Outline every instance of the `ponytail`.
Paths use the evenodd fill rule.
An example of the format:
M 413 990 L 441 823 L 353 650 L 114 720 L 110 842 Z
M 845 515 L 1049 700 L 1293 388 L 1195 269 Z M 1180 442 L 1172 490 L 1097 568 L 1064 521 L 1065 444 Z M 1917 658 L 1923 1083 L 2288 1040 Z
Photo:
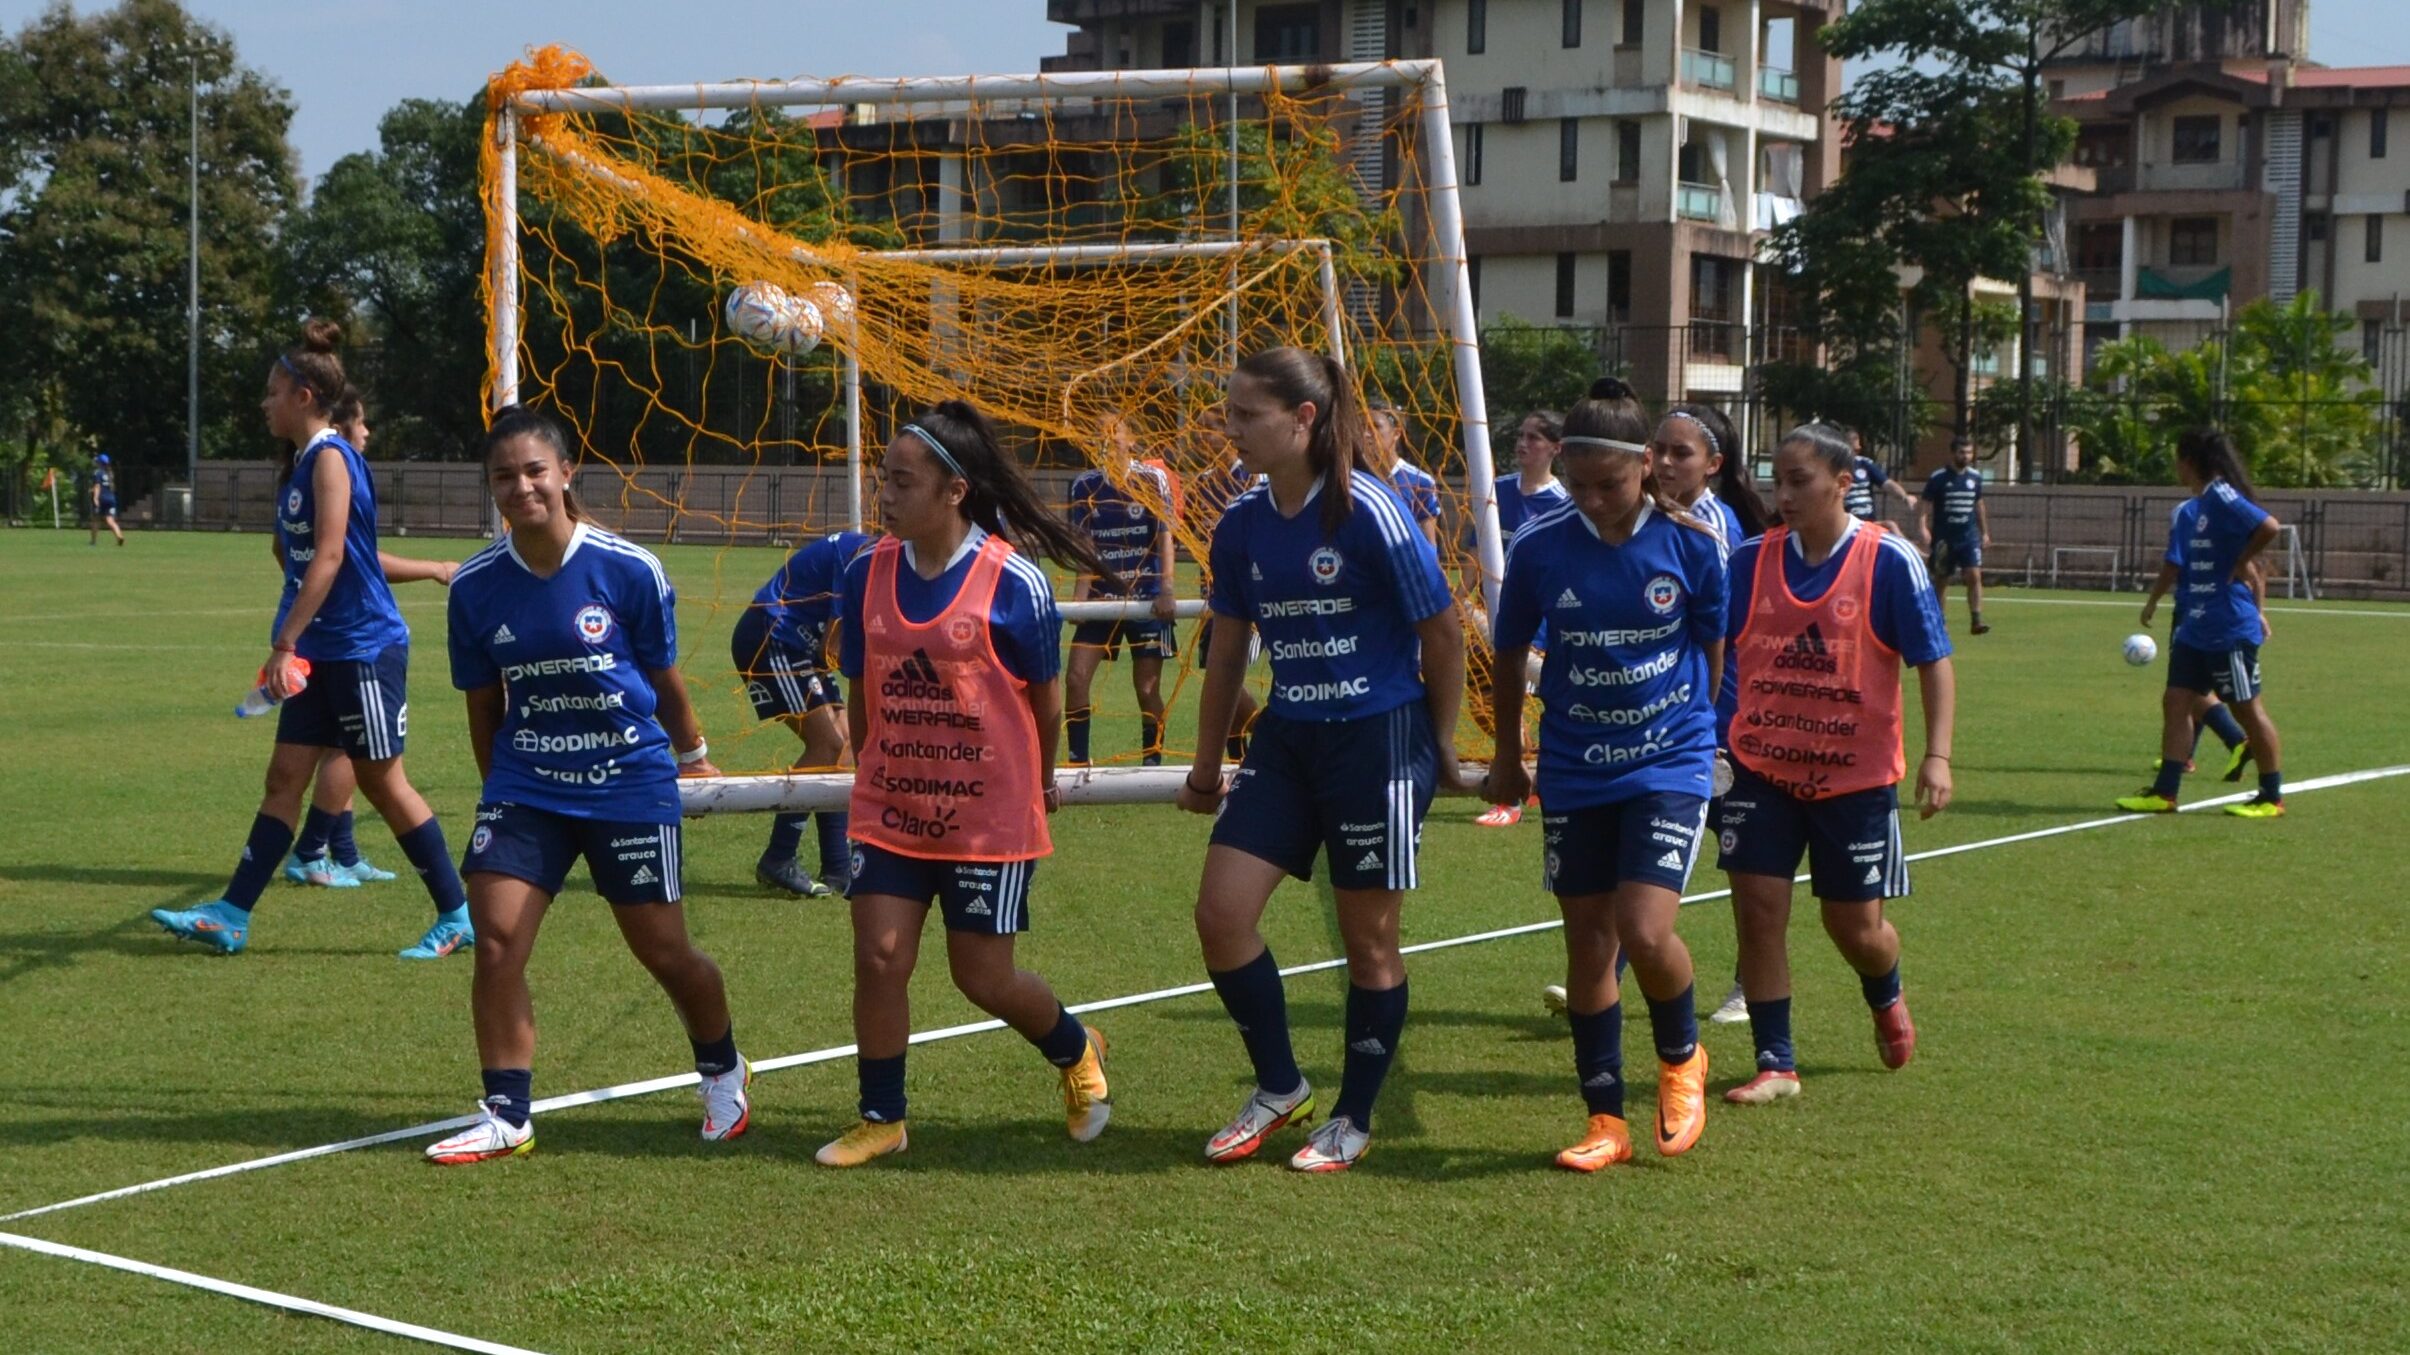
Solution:
M 1742 526 L 1744 539 L 1762 534 L 1771 519 L 1754 486 L 1753 478 L 1739 453 L 1739 435 L 1726 414 L 1713 405 L 1686 402 L 1673 405 L 1666 412 L 1666 419 L 1682 418 L 1699 425 L 1721 460 L 1711 492 L 1735 514 Z
M 2246 499 L 2256 499 L 2256 490 L 2245 468 L 2238 447 L 2226 432 L 2216 427 L 2202 426 L 2187 430 L 2178 439 L 2177 458 L 2191 466 L 2205 484 L 2216 479 L 2223 479 Z
M 914 420 L 915 435 L 931 445 L 932 456 L 967 484 L 968 491 L 960 508 L 970 521 L 1028 553 L 1049 558 L 1117 587 L 1122 580 L 1102 560 L 1089 536 L 1062 519 L 1039 495 L 1017 462 L 1004 455 L 992 423 L 974 406 L 962 400 L 946 400 L 921 411 Z
M 1268 393 L 1290 410 L 1311 402 L 1317 411 L 1308 435 L 1307 456 L 1309 467 L 1329 481 L 1319 517 L 1325 534 L 1336 534 L 1353 508 L 1353 477 L 1360 464 L 1367 464 L 1371 441 L 1368 415 L 1344 368 L 1335 359 L 1290 346 L 1261 350 L 1242 360 L 1234 370 L 1262 384 Z

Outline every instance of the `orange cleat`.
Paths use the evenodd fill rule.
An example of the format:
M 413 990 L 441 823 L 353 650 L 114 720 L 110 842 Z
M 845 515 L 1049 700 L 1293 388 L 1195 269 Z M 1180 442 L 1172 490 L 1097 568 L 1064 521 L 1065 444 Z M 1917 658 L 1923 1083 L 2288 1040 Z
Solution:
M 1627 1123 L 1623 1118 L 1606 1114 L 1594 1114 L 1589 1117 L 1587 1133 L 1581 1142 L 1560 1151 L 1554 1158 L 1557 1165 L 1570 1170 L 1587 1173 L 1630 1160 L 1633 1153 Z
M 1916 1031 L 1903 995 L 1901 999 L 1874 1013 L 1874 1021 L 1880 1056 L 1885 1067 L 1894 1070 L 1904 1067 L 1912 1058 L 1916 1040 Z
M 1657 1147 L 1662 1156 L 1680 1155 L 1694 1146 L 1703 1131 L 1705 1118 L 1705 1087 L 1709 1064 L 1704 1044 L 1695 1047 L 1692 1057 L 1680 1064 L 1660 1064 L 1657 1128 Z
M 1515 826 L 1521 821 L 1523 811 L 1520 805 L 1495 805 L 1476 817 L 1475 823 L 1480 826 L 1498 828 Z

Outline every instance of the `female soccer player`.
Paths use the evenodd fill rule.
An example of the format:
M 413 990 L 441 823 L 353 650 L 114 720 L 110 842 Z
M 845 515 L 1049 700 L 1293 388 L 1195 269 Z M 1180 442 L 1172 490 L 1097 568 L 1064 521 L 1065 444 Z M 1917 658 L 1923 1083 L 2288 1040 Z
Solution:
M 1198 500 L 1208 521 L 1207 540 L 1232 503 L 1260 478 L 1245 468 L 1226 438 L 1223 409 L 1217 404 L 1201 412 L 1197 420 L 1200 433 L 1211 441 L 1209 455 L 1215 466 L 1198 478 Z M 1252 690 L 1242 682 L 1225 744 L 1225 757 L 1233 764 L 1244 761 L 1247 736 L 1261 708 Z M 1196 634 L 1192 661 L 1199 673 L 1208 669 L 1214 623 L 1210 610 L 1200 619 Z M 1247 668 L 1260 656 L 1260 640 L 1250 641 Z M 1210 578 L 1204 580 L 1204 597 L 1210 598 Z
M 345 889 L 398 878 L 365 860 L 357 846 L 353 805 L 357 779 L 347 754 L 331 747 L 322 754 L 315 776 L 309 804 L 283 872 L 293 883 Z M 458 563 L 398 556 L 379 549 L 378 558 L 389 584 L 431 580 L 448 587 Z M 361 401 L 355 394 L 337 401 L 333 423 L 346 443 L 366 458 L 371 434 Z M 277 482 L 280 498 L 292 474 L 289 460 Z M 271 541 L 272 554 L 282 565 L 282 549 Z
M 1397 496 L 1405 503 L 1417 528 L 1435 550 L 1438 543 L 1441 506 L 1437 482 L 1428 472 L 1404 459 L 1401 451 L 1404 431 L 1400 414 L 1388 401 L 1376 399 L 1368 405 L 1370 434 L 1366 459 L 1368 468 L 1388 482 Z
M 1618 948 L 1629 958 L 1648 1006 L 1660 1066 L 1656 1146 L 1667 1157 L 1689 1151 L 1704 1128 L 1707 1055 L 1698 1038 L 1691 957 L 1674 929 L 1681 893 L 1705 830 L 1715 751 L 1715 696 L 1724 658 L 1726 578 L 1720 536 L 1699 521 L 1669 517 L 1657 502 L 1644 421 L 1629 411 L 1585 400 L 1565 418 L 1564 475 L 1572 503 L 1535 519 L 1517 534 L 1506 565 L 1494 638 L 1499 659 L 1492 691 L 1499 743 L 1486 785 L 1491 799 L 1516 804 L 1533 789 L 1522 748 L 1523 664 L 1544 618 L 1553 633 L 1538 689 L 1544 708 L 1538 786 L 1545 829 L 1543 887 L 1556 894 L 1565 918 L 1567 1013 L 1574 1040 L 1577 1079 L 1590 1115 L 1586 1136 L 1556 1156 L 1559 1166 L 1586 1172 L 1631 1159 L 1632 1147 L 1624 1114 Z
M 1047 817 L 1056 808 L 1055 755 L 1062 714 L 1059 617 L 1045 571 L 1006 540 L 1006 530 L 1062 564 L 1115 581 L 1084 535 L 1047 509 L 981 413 L 962 401 L 947 401 L 925 411 L 892 438 L 881 468 L 879 502 L 888 533 L 846 571 L 840 667 L 853 689 L 847 712 L 860 766 L 851 807 L 856 1036 L 861 1120 L 816 1154 L 822 1165 L 850 1168 L 907 1148 L 905 1074 L 911 978 L 930 904 L 943 909 L 951 977 L 965 997 L 1027 1038 L 1059 1073 L 1069 1135 L 1083 1144 L 1100 1135 L 1111 1116 L 1103 1034 L 1069 1014 L 1042 976 L 1015 966 L 1015 935 L 1027 929 L 1030 886 L 1037 860 L 1052 853 Z
M 1915 504 L 1906 490 L 1887 474 L 1880 463 L 1864 455 L 1862 434 L 1851 428 L 1846 434 L 1852 457 L 1851 480 L 1845 492 L 1845 503 L 1850 514 L 1863 520 L 1882 520 L 1887 506 L 1880 501 L 1887 496 L 1910 508 Z
M 2259 768 L 2259 792 L 2250 802 L 2225 806 L 2228 815 L 2262 820 L 2284 814 L 2279 736 L 2262 698 L 2258 651 L 2268 631 L 2252 586 L 2254 560 L 2281 534 L 2281 523 L 2253 502 L 2254 490 L 2231 439 L 2219 429 L 2198 427 L 2180 436 L 2176 460 L 2180 480 L 2197 496 L 2176 510 L 2165 558 L 2140 614 L 2147 629 L 2162 597 L 2181 586 L 2178 621 L 2169 649 L 2167 685 L 2163 702 L 2163 748 L 2154 785 L 2116 802 L 2119 808 L 2136 812 L 2173 812 L 2194 734 L 2195 704 L 2207 693 L 2228 705 L 2248 736 L 2249 753 Z
M 111 458 L 105 453 L 96 456 L 90 487 L 89 545 L 96 546 L 98 532 L 105 523 L 120 547 L 125 546 L 125 536 L 117 518 L 119 506 L 116 491 L 116 477 Z
M 1257 1086 L 1235 1118 L 1206 1144 L 1207 1159 L 1224 1163 L 1252 1156 L 1279 1127 L 1312 1119 L 1315 1097 L 1292 1055 L 1281 974 L 1256 924 L 1283 876 L 1310 879 L 1317 855 L 1326 855 L 1348 958 L 1344 1077 L 1330 1118 L 1289 1161 L 1295 1170 L 1322 1172 L 1349 1169 L 1368 1147 L 1373 1105 L 1403 1032 L 1408 992 L 1397 932 L 1404 891 L 1416 887 L 1418 833 L 1438 782 L 1460 785 L 1452 739 L 1464 687 L 1464 653 L 1457 615 L 1434 551 L 1383 481 L 1356 468 L 1367 439 L 1364 413 L 1337 362 L 1290 346 L 1256 353 L 1238 364 L 1227 389 L 1227 428 L 1248 469 L 1267 477 L 1235 501 L 1216 529 L 1210 551 L 1215 639 L 1199 709 L 1199 748 L 1177 802 L 1192 813 L 1218 814 L 1199 889 L 1196 920 L 1207 970 L 1253 1061 Z M 1261 628 L 1272 663 L 1272 689 L 1243 764 L 1226 787 L 1220 774 L 1222 751 L 1254 628 Z
M 1553 473 L 1563 437 L 1562 417 L 1554 410 L 1539 410 L 1526 415 L 1519 426 L 1515 448 L 1517 471 L 1495 479 L 1495 494 L 1501 536 L 1510 538 L 1524 522 L 1567 502 L 1566 490 Z
M 1976 451 L 1972 438 L 1956 437 L 1951 444 L 1952 465 L 1936 469 L 1928 479 L 1915 505 L 1919 536 L 1930 552 L 1930 570 L 1946 614 L 1946 592 L 1951 577 L 1961 575 L 1966 579 L 1971 634 L 1983 635 L 1991 629 L 1982 619 L 1982 551 L 1989 544 L 1988 511 L 1982 500 L 1983 477 L 1975 467 Z
M 375 494 L 368 465 L 332 426 L 332 413 L 351 391 L 336 351 L 342 331 L 329 321 L 308 323 L 300 344 L 275 360 L 261 405 L 272 436 L 301 448 L 278 505 L 277 533 L 285 563 L 285 580 L 262 681 L 282 705 L 261 807 L 237 867 L 222 898 L 190 910 L 153 909 L 152 918 L 171 933 L 232 955 L 246 948 L 252 909 L 292 843 L 311 774 L 329 747 L 350 755 L 362 789 L 383 817 L 435 902 L 436 922 L 402 958 L 434 960 L 474 941 L 462 885 L 435 817 L 403 772 L 409 637 L 379 561 Z M 305 680 L 298 661 L 311 665 Z
M 1074 600 L 1144 600 L 1150 603 L 1151 619 L 1082 622 L 1075 626 L 1065 677 L 1067 748 L 1070 765 L 1087 766 L 1091 760 L 1092 685 L 1100 663 L 1116 658 L 1125 643 L 1130 650 L 1134 691 L 1142 714 L 1142 758 L 1145 766 L 1161 765 L 1165 703 L 1160 681 L 1165 660 L 1176 656 L 1174 538 L 1162 512 L 1171 504 L 1172 486 L 1167 472 L 1140 462 L 1131 420 L 1117 410 L 1106 417 L 1101 431 L 1125 469 L 1126 489 L 1101 470 L 1082 471 L 1069 485 L 1066 518 L 1088 537 L 1095 555 L 1121 583 L 1113 586 L 1083 572 L 1075 582 Z
M 758 592 L 732 633 L 731 654 L 758 720 L 781 722 L 798 736 L 804 746 L 794 769 L 836 770 L 844 764 L 848 752 L 841 697 L 827 661 L 845 565 L 874 539 L 863 533 L 840 530 L 795 550 Z M 797 857 L 809 813 L 776 815 L 770 839 L 755 869 L 758 882 L 800 898 L 842 894 L 849 870 L 848 817 L 843 811 L 821 811 L 817 814 L 818 880 L 802 867 Z
M 460 1165 L 529 1152 L 535 1022 L 525 970 L 542 920 L 581 855 L 627 946 L 667 993 L 689 1036 L 704 1105 L 703 1140 L 732 1140 L 749 1128 L 749 1067 L 736 1049 L 721 971 L 689 938 L 681 903 L 680 775 L 717 776 L 678 670 L 674 591 L 652 554 L 587 522 L 569 484 L 573 470 L 559 424 L 540 412 L 514 405 L 495 414 L 482 449 L 489 490 L 509 532 L 460 566 L 448 601 L 452 684 L 465 693 L 469 733 L 484 788 L 465 864 L 479 937 L 471 999 L 484 1093 L 476 1123 L 426 1150 L 438 1165 Z
M 1955 696 L 1948 639 L 1924 564 L 1910 544 L 1886 527 L 1857 520 L 1844 505 L 1853 462 L 1850 444 L 1837 429 L 1810 423 L 1785 437 L 1774 459 L 1778 525 L 1731 554 L 1728 623 L 1735 680 L 1724 719 L 1736 778 L 1721 800 L 1719 867 L 1731 877 L 1741 970 L 1759 1072 L 1725 1094 L 1728 1101 L 1754 1105 L 1798 1094 L 1791 1032 L 1787 933 L 1794 873 L 1804 852 L 1827 933 L 1860 977 L 1885 1067 L 1901 1068 L 1914 1052 L 1915 1030 L 1901 992 L 1898 933 L 1884 915 L 1883 901 L 1910 892 L 1898 822 L 1896 784 L 1903 777 L 1901 663 L 1918 671 L 1926 745 L 1914 783 L 1920 814 L 1928 818 L 1949 804 Z

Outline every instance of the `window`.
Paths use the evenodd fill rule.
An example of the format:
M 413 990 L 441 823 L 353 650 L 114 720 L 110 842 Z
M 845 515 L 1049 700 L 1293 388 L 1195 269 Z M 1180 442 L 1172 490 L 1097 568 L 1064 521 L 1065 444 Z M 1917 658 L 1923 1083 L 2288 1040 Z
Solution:
M 1561 45 L 1565 48 L 1577 48 L 1581 45 L 1582 35 L 1583 0 L 1562 0 L 1562 30 Z
M 2177 164 L 2214 163 L 2220 159 L 2222 118 L 2216 115 L 2180 116 L 2172 120 L 2172 159 Z
M 1641 176 L 1642 144 L 1642 125 L 1636 121 L 1620 119 L 1617 123 L 1617 153 L 1614 182 L 1625 184 L 1637 183 Z
M 1702 6 L 1699 11 L 1699 45 L 1701 49 L 1709 52 L 1722 53 L 1720 9 L 1714 6 Z
M 2305 240 L 2312 243 L 2321 243 L 2327 241 L 2329 234 L 2329 219 L 2324 213 L 2308 213 L 2303 217 L 2303 235 Z
M 1190 22 L 1172 22 L 1165 25 L 1162 36 L 1162 66 L 1168 69 L 1179 69 L 1194 66 L 1196 61 L 1195 26 Z
M 1479 185 L 1482 181 L 1484 149 L 1484 124 L 1472 123 L 1465 127 L 1465 151 L 1461 176 L 1462 183 L 1467 186 Z
M 1556 256 L 1555 269 L 1555 316 L 1559 319 L 1572 319 L 1575 311 L 1576 255 L 1571 253 L 1561 253 Z
M 2049 98 L 2053 101 L 2062 100 L 2065 96 L 2065 79 L 2050 79 L 2047 86 Z
M 1261 7 L 1256 12 L 1254 61 L 1259 64 L 1306 63 L 1320 60 L 1321 8 L 1319 4 L 1285 4 Z
M 2218 223 L 2215 217 L 2175 218 L 2169 226 L 2168 263 L 2173 267 L 2214 265 L 2218 258 Z
M 2371 109 L 2369 152 L 2370 159 L 2385 159 L 2387 154 L 2388 126 L 2388 110 L 2384 108 Z
M 2078 226 L 2076 238 L 2076 267 L 2080 273 L 2107 274 L 2121 269 L 2123 257 L 2122 226 L 2116 222 L 2084 223 Z
M 1230 26 L 1230 8 L 1226 5 L 1216 5 L 1213 11 L 1210 29 L 1212 36 L 1212 48 L 1211 65 L 1224 65 L 1229 63 L 1230 57 L 1225 48 L 1225 36 Z
M 1646 11 L 1646 0 L 1623 0 L 1621 45 L 1638 46 L 1643 42 Z
M 2383 246 L 2383 230 L 2384 216 L 2372 213 L 2366 217 L 2364 262 L 2377 263 L 2382 262 Z
M 2312 139 L 2322 139 L 2332 135 L 2333 125 L 2331 120 L 2324 116 L 2314 116 L 2309 121 L 2309 134 Z
M 1611 323 L 1629 323 L 1632 311 L 1632 252 L 1625 250 L 1608 252 L 1608 317 Z
M 1506 87 L 1501 94 L 1501 120 L 1510 124 L 1519 124 L 1524 120 L 1527 96 L 1527 87 Z
M 1468 54 L 1484 54 L 1486 49 L 1486 27 L 1487 9 L 1486 0 L 1468 0 L 1466 48 Z
M 1571 182 L 1577 180 L 1578 170 L 1580 120 L 1576 118 L 1565 118 L 1560 120 L 1560 139 L 1559 176 L 1560 182 Z
M 1482 280 L 1482 260 L 1480 256 L 1467 256 L 1467 278 L 1473 306 L 1477 317 L 1480 307 Z
M 2363 359 L 2371 368 L 2380 367 L 2383 354 L 2383 321 L 2371 318 L 2363 320 L 2362 335 Z
M 1694 321 L 1711 322 L 1729 321 L 1733 318 L 1732 285 L 1734 269 L 1732 261 L 1712 256 L 1697 255 L 1692 258 L 1692 317 Z

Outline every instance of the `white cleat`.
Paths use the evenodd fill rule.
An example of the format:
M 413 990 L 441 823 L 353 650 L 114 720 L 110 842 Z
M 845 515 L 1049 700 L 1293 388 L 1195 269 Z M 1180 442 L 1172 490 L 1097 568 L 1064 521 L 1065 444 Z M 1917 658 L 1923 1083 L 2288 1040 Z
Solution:
M 533 1119 L 514 1127 L 496 1113 L 496 1100 L 480 1102 L 481 1118 L 468 1128 L 429 1147 L 426 1151 L 427 1160 L 437 1165 L 462 1165 L 530 1153 L 534 1145 Z
M 1257 1087 L 1235 1118 L 1209 1140 L 1204 1153 L 1208 1160 L 1217 1163 L 1237 1162 L 1255 1154 L 1271 1134 L 1293 1123 L 1303 1126 L 1312 1122 L 1315 1114 L 1315 1098 L 1312 1086 L 1301 1078 L 1298 1087 L 1288 1094 L 1274 1097 Z
M 1307 1144 L 1291 1157 L 1289 1165 L 1293 1170 L 1310 1173 L 1328 1173 L 1349 1170 L 1369 1149 L 1369 1132 L 1358 1128 L 1350 1118 L 1336 1115 L 1310 1134 Z
M 1736 982 L 1722 1003 L 1708 1017 L 1711 1022 L 1722 1024 L 1744 1023 L 1748 1018 L 1747 1000 L 1742 986 Z
M 727 1073 L 703 1078 L 696 1089 L 706 1108 L 700 1138 L 708 1142 L 729 1141 L 745 1133 L 750 1123 L 749 1086 L 752 1072 L 749 1062 L 740 1055 L 737 1068 Z

